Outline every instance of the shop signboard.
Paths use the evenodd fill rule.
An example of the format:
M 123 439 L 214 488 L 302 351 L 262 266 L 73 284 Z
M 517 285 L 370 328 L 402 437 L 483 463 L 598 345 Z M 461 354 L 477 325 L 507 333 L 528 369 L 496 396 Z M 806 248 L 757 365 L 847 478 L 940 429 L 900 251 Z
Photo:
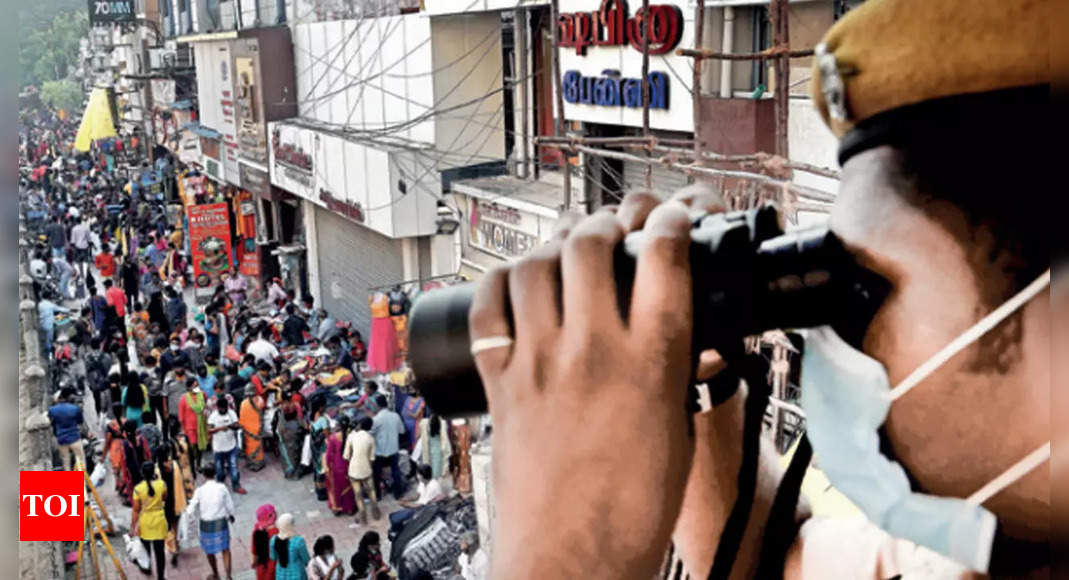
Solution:
M 227 204 L 223 203 L 192 205 L 188 207 L 188 215 L 190 247 L 193 269 L 194 291 L 198 301 L 207 300 L 216 286 L 221 283 L 220 275 L 229 269 L 231 250 L 230 225 Z
M 481 200 L 473 199 L 470 215 L 469 244 L 474 247 L 505 259 L 516 259 L 524 257 L 540 244 L 539 226 L 537 216 L 527 215 L 517 209 Z
M 281 124 L 274 124 L 271 134 L 271 145 L 272 149 L 273 173 L 279 177 L 284 188 L 302 195 L 311 195 L 314 188 L 314 163 L 312 143 L 313 132 L 299 127 Z
M 693 45 L 693 9 L 688 7 L 689 0 L 652 0 L 646 14 L 638 0 L 560 0 L 561 13 L 557 22 L 559 37 L 558 55 L 561 63 L 561 95 L 566 119 L 613 125 L 642 126 L 642 89 L 643 29 L 649 28 L 650 71 L 646 77 L 650 88 L 650 126 L 659 129 L 693 132 L 691 99 L 672 99 L 673 94 L 689 94 L 691 75 L 679 75 L 677 71 L 689 71 L 692 64 L 689 59 L 675 55 L 676 47 Z
M 136 20 L 136 15 L 134 7 L 134 0 L 89 0 L 89 23 L 94 26 L 125 22 L 132 22 Z
M 270 179 L 267 173 L 244 163 L 239 164 L 240 184 L 241 188 L 257 196 L 270 199 L 271 197 L 271 188 Z

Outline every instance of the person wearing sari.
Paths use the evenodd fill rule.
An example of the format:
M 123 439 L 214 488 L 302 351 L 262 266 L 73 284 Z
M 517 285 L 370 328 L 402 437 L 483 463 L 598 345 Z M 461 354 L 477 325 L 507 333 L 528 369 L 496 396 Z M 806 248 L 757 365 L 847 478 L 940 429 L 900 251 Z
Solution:
M 292 400 L 292 394 L 288 394 L 287 399 L 279 406 L 278 423 L 275 431 L 278 438 L 279 450 L 286 479 L 298 479 L 300 474 L 300 459 L 302 448 L 302 413 L 299 405 Z
M 323 462 L 326 470 L 325 476 L 328 506 L 335 515 L 350 515 L 356 512 L 356 504 L 354 491 L 348 477 L 348 462 L 343 455 L 344 447 L 350 428 L 350 420 L 347 416 L 341 415 L 327 439 Z
M 312 410 L 312 421 L 310 427 L 310 444 L 316 495 L 319 501 L 328 501 L 326 464 L 325 460 L 326 442 L 331 430 L 331 422 L 325 411 L 325 405 L 319 400 Z
M 257 395 L 255 387 L 248 383 L 244 390 L 245 396 L 240 406 L 239 423 L 242 429 L 244 440 L 243 448 L 246 459 L 246 467 L 252 471 L 258 471 L 265 467 L 263 441 L 263 423 L 265 403 L 263 397 Z
M 262 504 L 256 511 L 256 522 L 252 533 L 251 544 L 252 563 L 256 576 L 256 580 L 275 580 L 275 561 L 270 556 L 270 549 L 271 539 L 279 532 L 276 525 L 277 513 L 275 507 L 271 504 Z
M 195 490 L 194 480 L 195 474 L 191 457 L 191 446 L 187 437 L 183 431 L 177 417 L 168 417 L 167 427 L 169 439 L 169 443 L 173 459 L 179 467 L 186 498 L 191 497 Z
M 114 474 L 115 490 L 118 495 L 123 498 L 128 497 L 128 491 L 132 490 L 131 479 L 124 462 L 123 445 L 124 436 L 122 426 L 118 419 L 122 412 L 122 404 L 114 404 L 112 408 L 109 421 L 106 426 L 105 433 L 105 452 Z
M 186 393 L 180 397 L 178 407 L 178 415 L 183 431 L 188 439 L 194 467 L 198 469 L 201 465 L 201 454 L 208 448 L 209 440 L 205 411 L 206 403 L 204 394 L 193 388 L 197 383 L 196 379 L 188 378 L 186 382 Z

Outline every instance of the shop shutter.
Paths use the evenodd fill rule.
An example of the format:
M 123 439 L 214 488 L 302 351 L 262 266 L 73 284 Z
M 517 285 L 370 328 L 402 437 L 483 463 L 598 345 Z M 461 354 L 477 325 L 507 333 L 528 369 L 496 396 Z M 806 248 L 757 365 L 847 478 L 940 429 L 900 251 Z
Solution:
M 370 323 L 370 313 L 368 305 L 368 288 L 402 281 L 403 269 L 401 241 L 384 236 L 325 209 L 316 206 L 316 228 L 318 248 L 320 294 L 324 308 L 339 321 L 348 321 L 368 340 Z M 339 290 L 335 297 L 335 281 Z
M 666 197 L 690 183 L 689 177 L 684 173 L 658 165 L 654 165 L 651 174 L 651 181 L 654 192 L 661 196 Z M 624 192 L 636 191 L 645 189 L 645 163 L 623 161 Z

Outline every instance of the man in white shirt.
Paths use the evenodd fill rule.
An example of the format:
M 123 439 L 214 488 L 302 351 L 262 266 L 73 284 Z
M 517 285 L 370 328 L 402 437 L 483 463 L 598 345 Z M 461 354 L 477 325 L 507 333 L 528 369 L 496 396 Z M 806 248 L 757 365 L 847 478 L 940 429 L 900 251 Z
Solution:
M 216 471 L 213 465 L 203 467 L 202 473 L 207 480 L 194 493 L 187 508 L 188 517 L 198 517 L 201 547 L 208 559 L 214 578 L 220 578 L 215 555 L 222 552 L 226 578 L 231 578 L 231 558 L 229 542 L 229 523 L 233 523 L 235 510 L 231 496 L 226 486 L 215 479 Z
M 237 415 L 230 407 L 228 400 L 221 397 L 217 402 L 216 406 L 207 419 L 208 431 L 212 438 L 212 449 L 214 456 L 214 466 L 220 482 L 224 482 L 228 468 L 233 492 L 244 495 L 246 491 L 240 485 L 240 476 L 237 461 L 238 448 L 237 443 L 237 432 L 240 428 Z
M 359 427 L 351 432 L 346 439 L 342 457 L 348 461 L 348 476 L 355 494 L 359 523 L 367 525 L 367 511 L 363 509 L 363 495 L 368 496 L 373 519 L 378 520 L 381 516 L 377 501 L 375 487 L 373 483 L 373 464 L 375 456 L 375 447 L 374 438 L 370 433 L 372 422 L 371 418 L 365 417 L 360 421 Z
M 418 467 L 420 481 L 417 488 L 419 497 L 414 501 L 402 500 L 398 502 L 404 508 L 389 514 L 391 529 L 399 529 L 414 515 L 417 509 L 430 503 L 444 496 L 440 483 L 433 477 L 431 465 L 423 464 Z
M 460 568 L 460 576 L 465 580 L 484 580 L 488 577 L 489 561 L 488 557 L 479 545 L 477 533 L 468 531 L 462 534 L 459 540 L 461 552 L 458 558 L 458 564 Z
M 269 330 L 264 330 L 260 337 L 248 345 L 247 349 L 247 353 L 252 355 L 259 361 L 269 362 L 273 364 L 274 360 L 279 354 L 278 350 L 268 339 Z
M 78 221 L 80 222 L 71 229 L 70 242 L 74 249 L 74 265 L 80 270 L 83 277 L 87 274 L 89 263 L 91 258 L 90 245 L 90 229 L 86 221 Z

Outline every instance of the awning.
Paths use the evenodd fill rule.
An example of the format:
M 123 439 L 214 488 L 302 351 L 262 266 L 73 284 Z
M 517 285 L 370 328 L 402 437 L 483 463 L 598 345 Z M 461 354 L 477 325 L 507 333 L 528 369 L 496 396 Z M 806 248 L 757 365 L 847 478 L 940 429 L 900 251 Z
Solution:
M 182 125 L 180 129 L 183 130 L 187 130 L 201 137 L 213 139 L 222 139 L 222 134 L 214 130 L 204 126 L 197 122 L 190 122 Z
M 94 88 L 90 96 L 88 104 L 83 114 L 74 145 L 78 151 L 88 151 L 93 141 L 117 136 L 115 125 L 111 113 L 106 90 L 102 88 Z

